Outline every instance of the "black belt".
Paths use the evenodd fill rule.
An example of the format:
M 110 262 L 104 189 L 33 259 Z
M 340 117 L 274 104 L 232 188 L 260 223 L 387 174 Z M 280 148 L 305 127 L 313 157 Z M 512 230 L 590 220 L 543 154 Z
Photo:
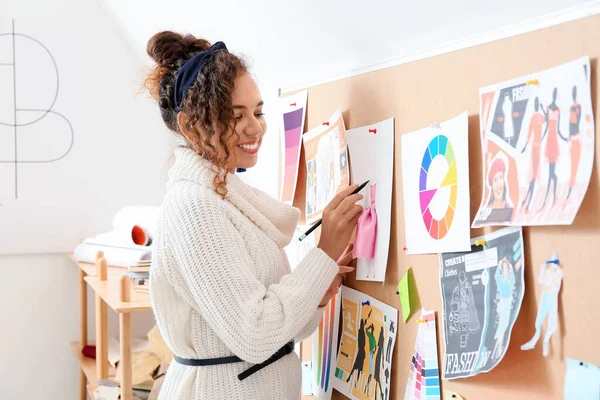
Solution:
M 294 349 L 294 343 L 293 341 L 286 344 L 267 360 L 262 363 L 254 365 L 238 375 L 238 380 L 243 380 L 262 369 L 291 353 Z M 191 366 L 209 366 L 242 362 L 244 361 L 236 356 L 223 357 L 207 359 L 187 359 L 174 355 L 175 361 L 182 365 Z

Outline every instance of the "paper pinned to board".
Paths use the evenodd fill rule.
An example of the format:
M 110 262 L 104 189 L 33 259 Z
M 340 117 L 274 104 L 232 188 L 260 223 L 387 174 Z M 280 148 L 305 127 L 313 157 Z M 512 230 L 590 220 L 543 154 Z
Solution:
M 558 299 L 563 277 L 563 270 L 559 264 L 557 253 L 553 253 L 552 259 L 541 265 L 538 281 L 542 288 L 541 297 L 539 303 L 537 315 L 535 322 L 535 332 L 531 340 L 521 346 L 521 350 L 532 350 L 536 345 L 541 336 L 542 326 L 545 319 L 548 319 L 546 330 L 543 341 L 542 353 L 546 358 L 549 353 L 549 342 L 558 327 Z
M 357 258 L 356 279 L 383 282 L 385 278 L 389 249 L 391 229 L 391 213 L 394 155 L 394 119 L 390 118 L 375 124 L 348 130 L 346 136 L 351 171 L 352 183 L 359 184 L 369 180 L 369 186 L 360 192 L 363 196 L 362 205 L 364 209 L 371 208 L 372 212 L 376 209 L 376 232 L 375 249 L 373 258 Z
M 508 227 L 471 240 L 471 252 L 440 253 L 440 286 L 443 308 L 443 331 L 444 335 L 443 378 L 448 379 L 464 378 L 490 371 L 500 363 L 508 349 L 512 330 L 519 312 L 524 294 L 524 256 L 522 230 L 516 227 Z M 492 249 L 496 250 L 498 262 L 486 268 L 466 270 L 466 256 L 479 252 L 487 252 Z M 484 248 L 474 244 L 482 240 L 486 241 Z M 493 257 L 483 256 L 479 260 L 487 260 Z
M 279 104 L 282 117 L 282 138 L 281 153 L 280 158 L 283 164 L 281 181 L 280 200 L 289 204 L 293 203 L 297 182 L 302 140 L 302 135 L 304 131 L 304 126 L 307 98 L 308 91 L 304 90 L 293 95 L 284 97 L 279 99 Z
M 347 287 L 342 286 L 342 318 L 343 322 L 341 339 L 338 351 L 338 357 L 333 380 L 333 387 L 347 397 L 357 400 L 368 400 L 389 399 L 389 392 L 391 385 L 393 352 L 396 339 L 398 311 L 370 296 Z
M 435 311 L 429 311 L 422 308 L 421 317 L 418 322 L 419 326 L 415 343 L 414 354 L 411 361 L 408 380 L 405 393 L 404 400 L 438 400 L 441 398 L 440 375 L 438 359 L 437 333 L 436 328 Z
M 340 291 L 339 293 L 333 296 L 325 308 L 321 322 L 311 338 L 312 348 L 312 365 L 311 369 L 312 381 L 312 394 L 320 400 L 329 400 L 333 392 L 333 381 L 336 370 L 338 335 L 342 295 Z
M 413 269 L 409 267 L 409 268 L 404 275 L 398 284 L 398 295 L 399 293 L 402 308 L 402 312 L 403 320 L 406 323 L 411 314 L 412 309 L 411 298 L 415 294 L 413 289 L 414 287 L 414 280 L 412 270 Z
M 482 194 L 479 209 L 472 224 L 473 228 L 498 225 L 524 226 L 543 225 L 568 225 L 572 224 L 588 188 L 593 167 L 595 144 L 593 107 L 590 86 L 590 59 L 586 56 L 561 65 L 480 89 L 480 133 L 483 157 Z M 532 80 L 537 80 L 538 85 L 527 85 Z
M 469 249 L 470 227 L 469 165 L 468 144 L 468 113 L 464 112 L 448 121 L 410 133 L 401 136 L 403 195 L 407 254 L 426 254 L 456 251 L 465 251 Z
M 307 174 L 306 181 L 306 221 L 308 225 L 317 221 L 322 214 L 323 210 L 338 192 L 349 185 L 349 175 L 348 158 L 346 142 L 346 132 L 341 110 L 337 109 L 328 120 L 303 135 L 303 144 L 305 153 Z
M 564 388 L 564 400 L 600 400 L 600 368 L 596 365 L 579 360 L 567 357 L 566 360 L 566 370 Z

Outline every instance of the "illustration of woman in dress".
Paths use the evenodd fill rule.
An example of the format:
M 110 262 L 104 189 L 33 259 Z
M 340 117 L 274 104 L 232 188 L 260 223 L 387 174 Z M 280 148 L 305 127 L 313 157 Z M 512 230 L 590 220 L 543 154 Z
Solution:
M 381 372 L 383 368 L 383 363 L 384 341 L 385 341 L 384 336 L 384 328 L 381 326 L 379 336 L 377 343 L 377 353 L 375 361 L 374 382 L 374 390 L 377 392 L 378 387 L 379 389 L 378 391 L 381 399 L 383 399 L 383 389 L 381 381 Z
M 469 334 L 476 334 L 480 329 L 481 325 L 479 319 L 472 287 L 468 280 L 465 272 L 461 271 L 458 276 L 459 281 L 453 290 L 450 305 L 450 311 L 448 320 L 450 335 L 460 334 L 460 347 L 465 348 L 468 343 Z
M 548 357 L 548 347 L 550 338 L 557 328 L 558 314 L 558 296 L 561 286 L 563 274 L 562 269 L 558 263 L 557 255 L 553 253 L 553 260 L 541 265 L 538 281 L 542 287 L 542 293 L 535 324 L 535 333 L 530 341 L 521 346 L 521 350 L 530 350 L 534 348 L 541 335 L 541 331 L 544 320 L 548 316 L 547 330 L 543 340 L 543 355 Z
M 511 100 L 508 92 L 506 92 L 503 101 L 502 105 L 503 121 L 503 128 L 505 140 L 510 144 L 511 140 L 514 136 L 513 118 L 512 116 L 513 104 Z
M 515 276 L 513 267 L 505 257 L 499 263 L 496 269 L 495 275 L 495 279 L 499 301 L 497 307 L 497 311 L 499 315 L 499 321 L 494 338 L 496 342 L 491 356 L 493 360 L 500 357 L 503 351 L 504 345 L 505 333 L 509 326 L 512 307 L 512 296 L 515 284 Z
M 523 154 L 526 150 L 528 145 L 531 143 L 530 169 L 529 184 L 528 190 L 521 206 L 524 214 L 528 214 L 530 205 L 534 191 L 535 185 L 539 175 L 540 151 L 542 136 L 542 127 L 545 122 L 545 118 L 543 114 L 539 112 L 541 106 L 543 111 L 543 107 L 539 102 L 539 100 L 536 96 L 534 104 L 534 112 L 531 118 L 526 142 L 521 152 Z
M 491 189 L 488 205 L 488 208 L 495 209 L 513 208 L 514 206 L 507 194 L 506 174 L 507 170 L 505 161 L 502 158 L 498 157 L 492 162 L 488 172 L 488 183 Z
M 556 105 L 557 95 L 557 88 L 554 88 L 553 93 L 553 102 L 547 107 L 546 118 L 546 128 L 542 140 L 547 136 L 548 136 L 545 149 L 545 156 L 549 166 L 549 174 L 547 190 L 540 211 L 544 208 L 547 200 L 551 184 L 553 182 L 553 199 L 552 206 L 554 206 L 556 199 L 557 180 L 556 169 L 556 164 L 560 156 L 558 137 L 567 142 L 567 139 L 560 133 L 560 108 Z
M 367 320 L 361 318 L 359 328 L 357 332 L 357 353 L 353 365 L 352 369 L 346 381 L 348 384 L 356 371 L 356 379 L 355 383 L 359 381 L 363 370 L 363 365 L 366 357 L 366 353 L 365 346 L 366 345 L 365 326 Z
M 572 94 L 573 100 L 574 102 L 570 109 L 569 134 L 569 145 L 571 160 L 571 173 L 569 183 L 569 188 L 567 198 L 568 200 L 575 182 L 580 159 L 581 149 L 581 138 L 579 126 L 581 118 L 581 107 L 577 100 L 577 87 L 573 85 Z
M 368 338 L 369 350 L 369 373 L 367 381 L 367 385 L 365 387 L 365 395 L 369 396 L 371 381 L 373 377 L 374 369 L 374 357 L 377 346 L 376 340 L 374 336 L 374 326 L 372 322 L 366 329 L 365 331 Z

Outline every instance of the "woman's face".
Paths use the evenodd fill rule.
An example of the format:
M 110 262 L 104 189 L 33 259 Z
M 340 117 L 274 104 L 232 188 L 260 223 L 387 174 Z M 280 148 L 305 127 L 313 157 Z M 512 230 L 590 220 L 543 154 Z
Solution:
M 233 150 L 236 160 L 236 168 L 249 168 L 254 166 L 257 162 L 257 154 L 260 148 L 263 137 L 266 131 L 266 122 L 262 111 L 263 105 L 262 97 L 254 79 L 247 73 L 243 73 L 234 80 L 234 89 L 232 93 L 232 101 L 234 113 L 236 121 L 236 132 L 239 136 L 239 143 L 234 136 L 229 143 Z
M 500 171 L 493 176 L 492 187 L 493 195 L 495 200 L 502 200 L 504 196 L 504 173 Z

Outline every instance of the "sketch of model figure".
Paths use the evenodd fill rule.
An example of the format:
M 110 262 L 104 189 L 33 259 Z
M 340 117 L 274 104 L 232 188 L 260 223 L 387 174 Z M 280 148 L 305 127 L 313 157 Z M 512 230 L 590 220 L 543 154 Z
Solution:
M 499 263 L 496 269 L 495 278 L 499 300 L 497 307 L 498 307 L 499 322 L 494 337 L 496 341 L 494 348 L 491 355 L 492 359 L 496 359 L 500 357 L 503 351 L 504 345 L 505 334 L 510 322 L 510 318 L 512 309 L 512 297 L 515 285 L 515 276 L 513 267 L 505 257 Z
M 513 118 L 512 115 L 513 104 L 510 98 L 509 93 L 505 93 L 502 105 L 503 119 L 503 127 L 504 137 L 506 141 L 510 144 L 511 140 L 514 136 Z
M 449 328 L 450 334 L 460 334 L 460 347 L 464 349 L 467 345 L 469 335 L 479 331 L 481 325 L 479 320 L 472 288 L 471 284 L 467 280 L 466 272 L 462 271 L 459 274 L 459 282 L 453 290 L 450 304 L 449 323 Z
M 550 338 L 557 328 L 558 318 L 558 296 L 561 286 L 563 274 L 562 268 L 558 263 L 557 253 L 553 253 L 553 259 L 540 266 L 539 282 L 542 287 L 542 293 L 535 324 L 535 333 L 530 341 L 521 346 L 521 350 L 530 350 L 534 348 L 541 335 L 541 330 L 544 319 L 548 316 L 547 330 L 543 340 L 543 355 L 548 357 L 548 347 Z

